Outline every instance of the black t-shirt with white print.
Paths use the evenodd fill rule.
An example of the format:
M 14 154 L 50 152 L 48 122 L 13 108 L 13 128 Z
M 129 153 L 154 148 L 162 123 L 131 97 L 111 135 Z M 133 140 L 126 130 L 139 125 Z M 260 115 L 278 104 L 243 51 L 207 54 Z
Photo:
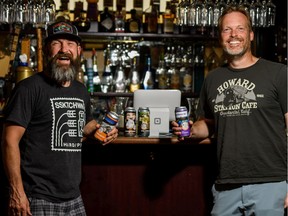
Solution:
M 285 65 L 268 61 L 264 59 L 259 59 L 255 64 L 250 67 L 242 69 L 234 69 L 224 66 L 216 69 L 208 74 L 202 88 L 198 110 L 200 116 L 204 116 L 209 119 L 215 119 L 217 144 L 217 152 L 219 167 L 219 174 L 215 183 L 224 184 L 241 184 L 267 182 L 282 181 L 287 179 L 287 139 L 285 129 L 286 128 L 284 116 L 287 111 L 287 68 Z
M 28 196 L 45 199 L 49 201 L 58 202 L 76 197 L 80 195 L 79 185 L 81 178 L 81 146 L 82 130 L 85 124 L 92 118 L 90 112 L 90 97 L 84 85 L 77 81 L 73 81 L 70 87 L 59 87 L 54 84 L 42 73 L 38 73 L 33 76 L 23 80 L 13 90 L 13 92 L 4 110 L 5 121 L 12 122 L 26 128 L 25 133 L 20 143 L 21 155 L 21 170 L 25 191 Z

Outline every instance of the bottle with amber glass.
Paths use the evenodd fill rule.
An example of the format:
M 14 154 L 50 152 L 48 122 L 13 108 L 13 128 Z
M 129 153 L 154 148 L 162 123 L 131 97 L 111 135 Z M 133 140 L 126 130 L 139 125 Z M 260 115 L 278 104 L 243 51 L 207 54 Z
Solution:
M 70 10 L 69 12 L 68 6 L 69 0 L 61 0 L 60 10 L 56 13 L 55 20 L 56 21 L 70 21 L 71 17 L 70 19 Z
M 158 17 L 159 5 L 158 5 L 152 0 L 150 2 L 150 6 L 146 9 L 144 13 L 145 17 L 145 27 L 144 32 L 147 33 L 157 33 L 158 29 Z
M 134 33 L 139 33 L 141 28 L 141 22 L 140 18 L 137 17 L 137 11 L 135 9 L 131 9 L 130 14 L 131 14 L 131 18 L 127 20 L 127 32 Z
M 132 61 L 132 65 L 129 75 L 128 82 L 128 86 L 129 92 L 134 92 L 139 89 L 140 89 L 140 77 L 139 72 L 137 66 L 137 59 L 135 56 Z
M 174 29 L 174 21 L 175 15 L 172 13 L 171 8 L 171 2 L 166 1 L 168 2 L 166 2 L 166 6 L 165 13 L 163 15 L 163 32 L 166 33 L 173 33 Z

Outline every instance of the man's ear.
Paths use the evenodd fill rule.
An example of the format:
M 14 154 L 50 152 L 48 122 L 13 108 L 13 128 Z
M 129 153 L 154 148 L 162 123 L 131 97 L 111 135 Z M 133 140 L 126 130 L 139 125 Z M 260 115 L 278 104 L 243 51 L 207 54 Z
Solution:
M 250 41 L 252 42 L 254 39 L 254 32 L 252 31 L 250 31 Z
M 82 48 L 80 44 L 78 46 L 78 54 L 80 57 L 81 54 Z

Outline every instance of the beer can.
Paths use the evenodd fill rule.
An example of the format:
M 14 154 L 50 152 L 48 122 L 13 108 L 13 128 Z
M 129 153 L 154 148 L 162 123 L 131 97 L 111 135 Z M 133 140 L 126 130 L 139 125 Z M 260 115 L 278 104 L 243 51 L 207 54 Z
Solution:
M 124 120 L 125 136 L 135 136 L 136 134 L 136 109 L 133 107 L 126 107 L 125 109 L 124 116 Z
M 95 132 L 94 137 L 103 142 L 107 137 L 107 134 L 117 125 L 119 117 L 118 114 L 112 111 L 109 112 L 105 114 L 107 115 L 104 116 L 99 129 Z
M 175 115 L 176 121 L 182 129 L 181 132 L 181 137 L 189 137 L 190 135 L 190 131 L 189 120 L 188 111 L 186 107 L 185 106 L 175 107 Z
M 150 132 L 150 111 L 148 107 L 139 107 L 138 112 L 138 135 L 141 136 L 149 136 Z

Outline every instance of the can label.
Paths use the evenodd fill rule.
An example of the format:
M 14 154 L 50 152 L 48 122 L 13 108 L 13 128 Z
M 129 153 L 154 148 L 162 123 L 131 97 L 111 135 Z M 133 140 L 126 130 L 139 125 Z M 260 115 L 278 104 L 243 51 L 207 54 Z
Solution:
M 150 112 L 148 108 L 144 108 L 140 107 L 138 111 L 138 135 L 141 136 L 149 136 L 150 130 Z
M 190 130 L 189 121 L 188 112 L 186 107 L 176 107 L 175 110 L 175 117 L 178 124 L 178 125 L 182 128 L 180 137 L 189 137 L 190 135 Z
M 125 110 L 124 121 L 125 131 L 125 135 L 135 135 L 136 131 L 136 111 L 134 107 L 127 107 Z
M 103 142 L 107 137 L 107 134 L 115 127 L 117 123 L 119 118 L 118 116 L 119 115 L 114 112 L 108 112 L 104 117 L 99 129 L 95 132 L 94 137 Z

